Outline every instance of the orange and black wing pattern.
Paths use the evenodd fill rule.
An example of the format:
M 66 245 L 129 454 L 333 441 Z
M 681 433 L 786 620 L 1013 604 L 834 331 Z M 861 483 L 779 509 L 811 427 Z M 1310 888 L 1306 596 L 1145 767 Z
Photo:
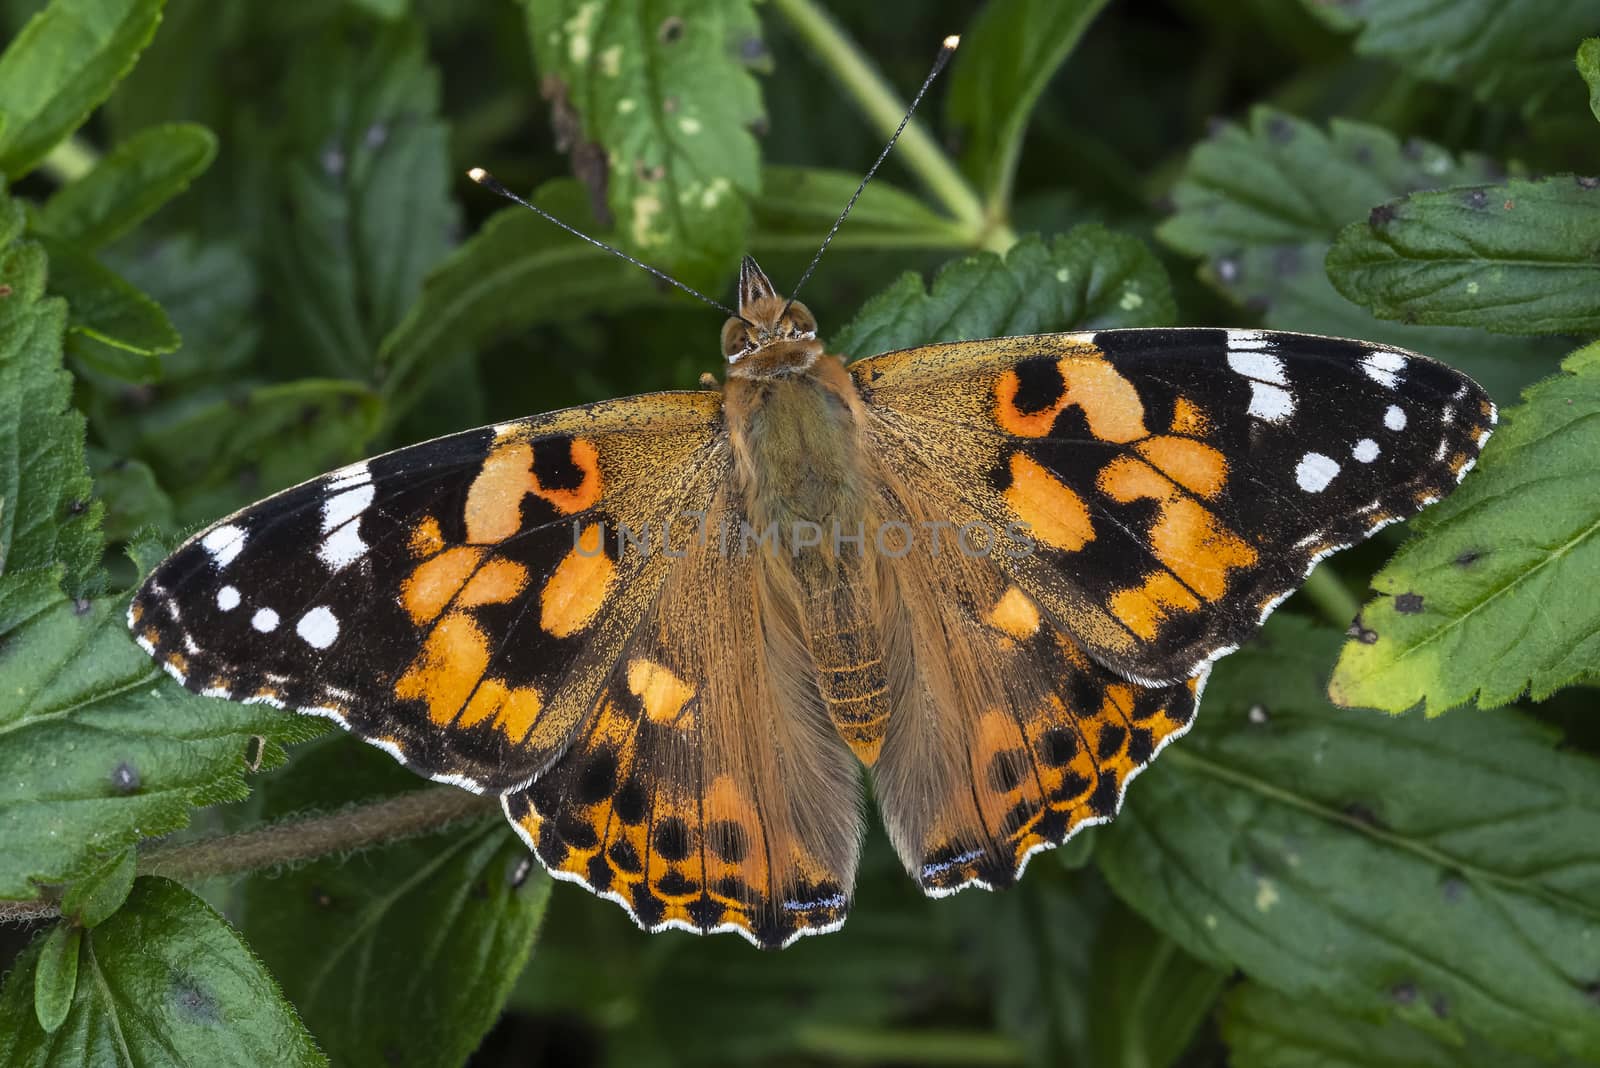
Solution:
M 891 562 L 890 588 L 904 612 L 890 656 L 914 677 L 910 700 L 894 711 L 872 776 L 885 824 L 911 874 L 931 894 L 1010 884 L 1032 855 L 1116 814 L 1127 782 L 1192 722 L 1210 663 L 1242 642 L 1323 556 L 1414 513 L 1449 491 L 1470 468 L 1494 424 L 1494 406 L 1470 379 L 1423 357 L 1350 341 L 1257 331 L 1127 330 L 938 345 L 872 357 L 850 367 L 871 412 L 867 432 L 883 475 L 882 515 L 918 531 L 944 530 L 943 546 Z
M 136 640 L 186 687 L 204 695 L 269 704 L 329 718 L 429 777 L 491 794 L 524 785 L 560 755 L 611 678 L 613 663 L 658 595 L 673 560 L 661 555 L 621 555 L 608 531 L 656 523 L 664 515 L 705 508 L 727 476 L 729 455 L 719 393 L 684 392 L 640 396 L 487 427 L 397 450 L 303 483 L 230 516 L 193 536 L 150 575 L 131 603 L 128 620 Z
M 1472 466 L 1495 421 L 1495 408 L 1483 390 L 1460 373 L 1423 356 L 1359 342 L 1277 332 L 1210 329 L 1143 329 L 1033 336 L 931 346 L 872 357 L 850 367 L 874 417 L 871 432 L 883 453 L 902 452 L 934 470 L 927 491 L 966 501 L 991 525 L 1025 524 L 1037 551 L 995 559 L 1075 643 L 1122 677 L 1156 683 L 1181 682 L 1241 642 L 1323 557 L 1442 498 Z
M 723 495 L 710 507 L 701 535 L 665 548 L 683 555 L 620 654 L 566 754 L 530 786 L 504 797 L 505 812 L 554 876 L 580 883 L 622 906 L 646 930 L 734 931 L 764 949 L 782 947 L 800 936 L 834 930 L 843 922 L 851 895 L 862 832 L 860 767 L 830 724 L 808 677 L 797 621 L 774 606 L 758 555 L 729 551 L 720 532 L 737 530 L 743 512 Z

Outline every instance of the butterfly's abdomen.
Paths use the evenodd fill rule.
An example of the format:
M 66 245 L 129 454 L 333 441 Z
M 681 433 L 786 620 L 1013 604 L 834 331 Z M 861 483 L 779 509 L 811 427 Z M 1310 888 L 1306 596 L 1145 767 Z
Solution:
M 826 356 L 807 374 L 756 383 L 732 382 L 727 402 L 730 431 L 738 456 L 746 513 L 754 530 L 767 535 L 761 564 L 782 574 L 771 588 L 791 591 L 796 603 L 791 606 L 811 658 L 817 694 L 836 730 L 862 761 L 870 766 L 877 758 L 891 704 L 873 583 L 867 580 L 873 547 L 868 521 L 871 482 L 859 430 L 860 404 L 852 381 L 837 360 Z

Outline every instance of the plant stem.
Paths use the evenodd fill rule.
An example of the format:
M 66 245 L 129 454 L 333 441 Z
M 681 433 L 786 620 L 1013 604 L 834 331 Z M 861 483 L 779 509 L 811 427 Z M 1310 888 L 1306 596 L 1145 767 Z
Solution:
M 430 833 L 462 820 L 483 817 L 497 811 L 496 800 L 450 786 L 437 786 L 402 793 L 382 800 L 307 817 L 288 819 L 249 831 L 168 845 L 157 845 L 141 852 L 137 873 L 187 881 L 260 870 L 352 851 Z M 22 922 L 59 916 L 59 905 L 54 894 L 29 902 L 0 902 L 0 922 Z
M 895 92 L 860 49 L 814 0 L 773 0 L 773 4 L 822 65 L 828 68 L 871 123 L 887 139 L 905 114 L 906 102 Z M 1001 253 L 1015 243 L 1017 235 L 1004 225 L 992 225 L 979 197 L 920 122 L 913 121 L 905 128 L 897 147 L 905 162 L 949 212 L 966 227 L 974 244 Z
M 1302 589 L 1307 599 L 1312 602 L 1327 621 L 1340 628 L 1347 626 L 1360 612 L 1362 602 L 1339 579 L 1335 572 L 1326 567 L 1318 567 L 1309 576 Z

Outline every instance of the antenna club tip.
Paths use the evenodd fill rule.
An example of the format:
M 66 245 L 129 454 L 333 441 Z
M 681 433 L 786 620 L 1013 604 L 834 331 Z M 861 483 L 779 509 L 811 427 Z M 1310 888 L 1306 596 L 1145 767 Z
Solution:
M 475 182 L 482 183 L 485 179 L 489 178 L 489 174 L 484 168 L 478 167 L 473 167 L 466 172 L 468 177 Z
M 946 37 L 941 46 L 948 51 L 953 51 L 957 49 L 961 40 L 960 36 L 952 34 Z

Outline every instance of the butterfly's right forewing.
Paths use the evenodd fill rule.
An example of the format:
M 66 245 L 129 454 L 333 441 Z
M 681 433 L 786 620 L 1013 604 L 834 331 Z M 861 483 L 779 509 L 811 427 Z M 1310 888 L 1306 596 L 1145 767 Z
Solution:
M 704 507 L 727 476 L 728 450 L 716 393 L 668 393 L 603 403 L 461 433 L 389 453 L 307 482 L 236 513 L 194 536 L 154 571 L 132 601 L 129 619 L 135 638 L 190 690 L 213 696 L 271 704 L 331 718 L 425 774 L 492 793 L 525 783 L 563 752 L 629 636 L 654 602 L 673 560 L 659 555 L 622 556 L 604 532 L 627 522 L 637 529 L 668 514 Z

